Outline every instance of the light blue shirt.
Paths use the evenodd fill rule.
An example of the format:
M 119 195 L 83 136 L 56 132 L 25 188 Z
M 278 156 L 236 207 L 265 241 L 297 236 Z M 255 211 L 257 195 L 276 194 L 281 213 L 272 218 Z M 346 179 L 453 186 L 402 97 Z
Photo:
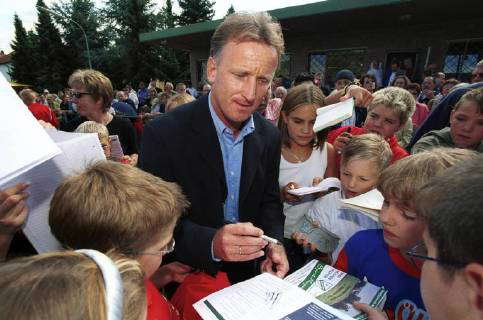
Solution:
M 241 169 L 243 157 L 243 152 L 244 138 L 255 130 L 254 120 L 252 114 L 250 117 L 245 123 L 239 132 L 238 136 L 234 138 L 233 131 L 224 124 L 217 115 L 211 103 L 211 91 L 208 98 L 209 104 L 209 108 L 216 130 L 222 153 L 225 177 L 227 188 L 227 197 L 224 203 L 224 217 L 226 222 L 235 223 L 239 221 L 239 197 L 241 174 Z

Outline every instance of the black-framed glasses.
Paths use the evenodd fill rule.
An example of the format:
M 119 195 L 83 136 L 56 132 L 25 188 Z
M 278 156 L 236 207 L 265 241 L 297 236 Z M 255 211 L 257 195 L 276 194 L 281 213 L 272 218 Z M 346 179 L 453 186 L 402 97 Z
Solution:
M 175 246 L 175 242 L 174 238 L 166 245 L 166 249 L 158 251 L 159 252 L 147 252 L 141 251 L 134 249 L 130 249 L 125 252 L 127 254 L 143 255 L 147 255 L 160 256 L 161 257 L 170 253 L 174 251 Z
M 90 95 L 90 93 L 86 92 L 72 92 L 71 95 L 74 98 L 79 99 L 84 95 Z
M 427 249 L 423 242 L 415 246 L 405 253 L 410 257 L 411 261 L 416 267 L 420 267 L 425 260 L 433 261 L 439 264 L 444 265 L 456 267 L 460 268 L 465 266 L 467 263 L 462 262 L 458 261 L 450 261 L 442 260 L 438 258 L 428 256 Z M 418 262 L 419 259 L 419 264 Z

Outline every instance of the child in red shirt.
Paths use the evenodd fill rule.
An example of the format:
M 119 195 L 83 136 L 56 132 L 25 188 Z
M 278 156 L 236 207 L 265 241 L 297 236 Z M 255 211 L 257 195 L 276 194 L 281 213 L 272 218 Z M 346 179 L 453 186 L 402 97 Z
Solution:
M 337 152 L 336 162 L 338 170 L 340 167 L 340 156 L 342 149 L 348 141 L 354 135 L 359 135 L 367 133 L 375 133 L 381 136 L 388 142 L 393 154 L 392 163 L 409 155 L 407 151 L 400 147 L 394 134 L 402 128 L 414 112 L 415 108 L 415 99 L 407 90 L 396 87 L 388 87 L 373 94 L 374 98 L 368 108 L 368 112 L 367 117 L 362 128 L 354 127 L 344 127 L 334 130 L 329 133 L 327 141 L 332 144 Z

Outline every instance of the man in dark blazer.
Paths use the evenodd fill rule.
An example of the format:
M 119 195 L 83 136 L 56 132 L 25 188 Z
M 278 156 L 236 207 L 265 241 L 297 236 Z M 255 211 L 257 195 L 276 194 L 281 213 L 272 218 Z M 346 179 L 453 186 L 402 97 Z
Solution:
M 269 88 L 283 50 L 283 39 L 279 24 L 272 21 L 268 14 L 235 14 L 225 19 L 215 32 L 211 42 L 211 51 L 207 66 L 208 79 L 212 86 L 210 95 L 178 108 L 149 123 L 143 133 L 140 162 L 141 168 L 168 181 L 173 181 L 180 185 L 191 203 L 191 208 L 181 220 L 175 232 L 176 247 L 174 256 L 177 260 L 213 275 L 220 271 L 226 272 L 232 283 L 246 279 L 266 270 L 282 278 L 288 270 L 288 263 L 283 246 L 265 241 L 261 238 L 263 234 L 282 241 L 284 220 L 279 194 L 278 179 L 281 146 L 278 129 L 255 112 Z

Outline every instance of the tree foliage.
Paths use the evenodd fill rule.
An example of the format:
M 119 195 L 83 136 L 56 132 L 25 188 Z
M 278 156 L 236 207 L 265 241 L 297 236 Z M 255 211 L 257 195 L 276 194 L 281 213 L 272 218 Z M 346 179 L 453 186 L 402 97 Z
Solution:
M 182 11 L 178 19 L 179 25 L 187 25 L 207 21 L 212 19 L 215 13 L 214 8 L 215 1 L 214 3 L 209 0 L 178 0 L 178 3 L 182 10 Z
M 232 3 L 231 5 L 227 11 L 226 15 L 224 16 L 227 16 L 231 14 L 235 13 L 235 10 Z
M 37 66 L 35 60 L 31 58 L 35 50 L 33 41 L 36 41 L 26 31 L 20 18 L 15 13 L 14 17 L 15 37 L 11 45 L 13 50 L 12 57 L 12 68 L 10 72 L 12 79 L 19 82 L 23 82 L 27 84 L 34 85 L 36 84 L 34 71 Z
M 69 75 L 70 71 L 68 67 L 69 57 L 68 53 L 64 50 L 62 40 L 59 31 L 53 22 L 49 12 L 45 11 L 39 8 L 47 8 L 43 0 L 37 0 L 38 21 L 36 27 L 36 33 L 38 37 L 38 46 L 39 50 L 37 50 L 38 63 L 37 67 L 33 72 L 37 72 L 37 77 L 41 85 L 52 90 L 58 90 L 62 89 Z
M 69 69 L 84 68 L 89 68 L 89 55 L 94 69 L 101 69 L 105 62 L 102 58 L 103 52 L 108 45 L 108 36 L 102 31 L 99 19 L 98 9 L 97 11 L 92 0 L 69 0 L 56 3 L 52 6 L 52 10 L 58 14 L 52 17 L 61 28 L 61 35 L 65 42 L 65 47 L 70 57 Z M 89 51 L 87 49 L 88 45 Z
M 126 83 L 131 83 L 135 88 L 140 80 L 147 81 L 155 78 L 172 81 L 181 81 L 189 78 L 189 54 L 185 51 L 166 47 L 163 43 L 140 43 L 139 38 L 140 33 L 175 27 L 179 25 L 210 20 L 214 14 L 213 3 L 208 0 L 196 1 L 178 1 L 183 9 L 182 18 L 173 13 L 173 0 L 167 0 L 162 8 L 156 7 L 156 0 L 106 0 L 101 8 L 96 8 L 94 0 L 57 0 L 52 5 L 49 12 L 38 9 L 38 21 L 33 30 L 27 32 L 18 16 L 14 15 L 15 39 L 12 43 L 13 54 L 11 75 L 14 80 L 34 85 L 39 90 L 46 88 L 52 91 L 66 87 L 68 76 L 76 69 L 89 67 L 86 39 L 89 47 L 92 67 L 106 74 L 111 80 L 116 88 L 120 88 Z M 37 0 L 37 7 L 46 7 L 44 0 Z

